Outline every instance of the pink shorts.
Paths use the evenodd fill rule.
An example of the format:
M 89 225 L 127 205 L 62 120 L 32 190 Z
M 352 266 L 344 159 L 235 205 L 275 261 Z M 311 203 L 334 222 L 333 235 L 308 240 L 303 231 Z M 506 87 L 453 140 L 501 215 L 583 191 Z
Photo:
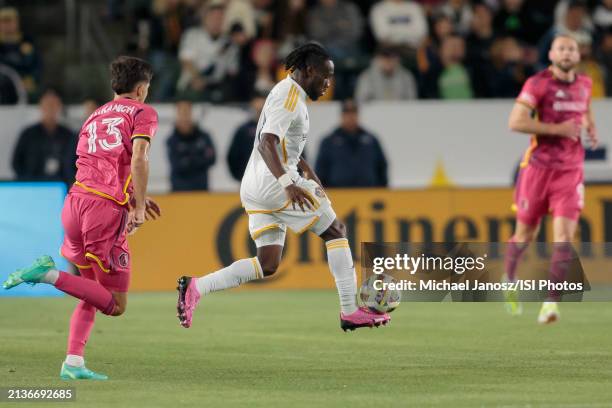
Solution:
M 543 216 L 550 213 L 555 217 L 565 217 L 577 221 L 584 204 L 583 168 L 567 169 L 554 169 L 529 165 L 520 170 L 516 186 L 514 201 L 517 214 L 517 219 L 527 225 L 534 226 L 538 224 Z
M 79 193 L 71 191 L 66 198 L 62 212 L 62 219 L 65 235 L 61 251 L 62 256 L 78 267 L 86 278 L 94 278 L 107 289 L 118 292 L 127 292 L 129 287 L 131 266 L 130 254 L 126 236 L 126 229 L 128 209 L 109 200 L 87 193 Z M 87 270 L 92 269 L 93 273 Z

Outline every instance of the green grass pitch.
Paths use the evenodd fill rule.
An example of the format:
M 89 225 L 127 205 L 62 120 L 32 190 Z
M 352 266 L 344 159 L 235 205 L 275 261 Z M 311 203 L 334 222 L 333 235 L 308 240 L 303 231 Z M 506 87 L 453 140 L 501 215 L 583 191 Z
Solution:
M 77 402 L 63 404 L 68 407 L 174 407 L 183 406 L 216 407 L 244 406 L 253 407 L 381 407 L 612 407 L 612 307 L 607 303 L 561 304 L 562 320 L 554 326 L 540 327 L 535 322 L 539 304 L 527 304 L 523 317 L 506 317 L 501 303 L 403 303 L 393 315 L 389 327 L 344 333 L 339 329 L 337 297 L 334 291 L 246 291 L 216 294 L 202 300 L 191 329 L 181 329 L 175 316 L 175 294 L 131 294 L 126 315 L 113 319 L 99 314 L 86 353 L 88 367 L 110 375 L 109 382 L 63 382 L 57 377 L 65 348 L 69 316 L 76 301 L 69 298 L 0 298 L 0 386 L 76 386 Z M 0 403 L 3 407 L 43 406 L 39 403 Z

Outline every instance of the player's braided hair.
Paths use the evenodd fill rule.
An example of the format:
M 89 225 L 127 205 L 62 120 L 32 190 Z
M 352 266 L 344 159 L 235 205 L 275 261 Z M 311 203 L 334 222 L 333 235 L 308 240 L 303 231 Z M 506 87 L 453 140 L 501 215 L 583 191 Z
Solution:
M 320 45 L 314 42 L 310 42 L 299 47 L 292 51 L 285 59 L 285 69 L 292 72 L 296 70 L 304 70 L 307 66 L 311 66 L 323 63 L 325 61 L 330 59 L 330 57 L 326 50 Z

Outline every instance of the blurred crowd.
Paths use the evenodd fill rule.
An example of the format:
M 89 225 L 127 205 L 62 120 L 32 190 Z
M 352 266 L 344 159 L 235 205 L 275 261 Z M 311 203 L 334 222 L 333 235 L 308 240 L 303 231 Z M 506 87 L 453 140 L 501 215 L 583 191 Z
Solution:
M 594 98 L 612 95 L 612 0 L 249 0 L 108 0 L 105 18 L 125 24 L 130 30 L 125 39 L 125 51 L 148 59 L 154 64 L 156 75 L 151 95 L 153 101 L 170 101 L 183 98 L 220 103 L 249 101 L 255 94 L 268 92 L 285 74 L 281 60 L 296 46 L 310 40 L 318 41 L 328 49 L 336 64 L 336 79 L 327 99 L 343 100 L 351 97 L 358 101 L 427 98 L 457 99 L 515 97 L 526 77 L 547 66 L 547 51 L 554 34 L 567 33 L 578 39 L 583 60 L 579 69 L 590 75 L 594 83 Z M 36 86 L 42 68 L 34 44 L 19 28 L 19 16 L 15 8 L 0 9 L 0 63 L 14 68 L 22 77 L 31 93 Z
M 249 118 L 235 129 L 224 163 L 218 163 L 215 145 L 209 132 L 199 126 L 201 114 L 189 99 L 176 100 L 174 124 L 170 134 L 165 135 L 167 158 L 170 170 L 169 178 L 172 191 L 205 191 L 209 189 L 208 171 L 215 165 L 227 166 L 229 172 L 236 181 L 241 181 L 253 148 L 258 119 L 265 103 L 266 94 L 255 94 L 249 102 Z M 71 121 L 66 119 L 61 95 L 55 89 L 48 89 L 42 92 L 39 103 L 39 120 L 21 130 L 13 150 L 11 164 L 17 181 L 62 181 L 69 187 L 74 181 L 76 170 L 76 148 L 80 126 L 100 105 L 96 100 L 88 100 L 83 103 L 82 116 Z M 314 166 L 319 177 L 326 187 L 386 187 L 388 183 L 386 157 L 377 137 L 360 124 L 358 105 L 352 100 L 342 101 L 342 111 L 338 126 L 321 142 Z

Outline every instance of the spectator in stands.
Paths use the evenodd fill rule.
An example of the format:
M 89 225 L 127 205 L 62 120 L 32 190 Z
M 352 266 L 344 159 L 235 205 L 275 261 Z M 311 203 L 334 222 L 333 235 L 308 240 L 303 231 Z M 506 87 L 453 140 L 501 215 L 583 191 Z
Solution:
M 27 92 L 32 96 L 36 92 L 39 85 L 41 70 L 41 65 L 37 50 L 32 40 L 22 33 L 20 28 L 18 12 L 16 8 L 8 7 L 2 7 L 0 10 L 0 64 L 5 65 L 15 70 L 20 77 Z
M 177 55 L 182 35 L 185 30 L 192 15 L 190 15 L 191 9 L 180 0 L 154 0 L 151 7 L 151 15 L 146 24 L 138 24 L 138 31 L 144 30 L 138 35 L 148 37 L 143 50 L 148 53 L 148 58 L 153 66 L 155 79 L 152 85 L 150 95 L 153 100 L 167 100 L 173 96 L 180 73 L 180 65 L 177 59 Z
M 470 68 L 470 72 L 475 95 L 477 97 L 490 97 L 492 92 L 488 89 L 487 82 L 482 80 L 486 75 L 486 71 L 490 58 L 490 48 L 494 39 L 494 32 L 492 23 L 493 19 L 493 15 L 491 9 L 485 4 L 480 3 L 475 5 L 473 11 L 473 18 L 471 26 L 471 30 L 466 40 L 467 55 L 466 60 L 466 65 Z
M 401 66 L 399 55 L 396 49 L 392 47 L 380 47 L 369 68 L 362 72 L 358 79 L 355 94 L 355 99 L 360 103 L 376 100 L 408 100 L 417 98 L 417 87 L 416 82 L 412 73 Z
M 352 100 L 346 100 L 342 106 L 341 126 L 321 141 L 316 162 L 316 172 L 324 187 L 386 187 L 388 183 L 387 172 L 387 161 L 379 142 L 375 136 L 360 126 L 357 106 Z
M 580 2 L 585 7 L 586 11 L 582 16 L 581 24 L 582 28 L 590 32 L 592 32 L 594 28 L 593 22 L 589 10 L 589 0 L 561 0 L 557 2 L 554 12 L 554 24 L 557 26 L 563 26 L 565 23 L 566 15 L 569 9 L 569 6 L 573 3 Z
M 321 43 L 328 51 L 334 60 L 343 60 L 347 58 L 355 58 L 360 52 L 359 45 L 359 41 L 363 33 L 363 19 L 356 5 L 350 2 L 343 0 L 319 0 L 316 5 L 308 14 L 308 26 L 309 37 L 313 40 Z
M 429 16 L 433 15 L 438 8 L 442 5 L 444 4 L 445 0 L 414 0 L 422 6 L 427 16 Z
M 182 37 L 179 52 L 179 57 L 183 70 L 177 87 L 181 91 L 186 91 L 198 98 L 215 102 L 222 101 L 226 95 L 226 85 L 224 80 L 228 72 L 237 72 L 238 50 L 223 33 L 224 8 L 223 3 L 213 2 L 202 7 L 201 12 L 201 25 L 187 30 Z
M 294 49 L 301 44 L 306 42 L 306 35 L 307 15 L 306 0 L 290 0 L 277 3 L 278 5 L 275 22 L 275 37 L 279 42 L 279 55 L 286 56 Z
M 523 41 L 529 41 L 529 31 L 530 33 L 532 23 L 527 8 L 527 3 L 523 0 L 503 0 L 501 3 L 501 7 L 495 16 L 493 25 L 500 36 L 511 36 L 519 39 Z
M 89 117 L 98 107 L 102 105 L 99 101 L 94 98 L 88 98 L 83 100 L 81 104 L 81 112 L 74 116 L 69 116 L 67 119 L 67 125 L 71 128 L 78 132 L 81 128 L 84 123 Z
M 235 131 L 228 153 L 227 158 L 228 166 L 233 178 L 237 181 L 241 181 L 253 148 L 254 141 L 256 134 L 258 120 L 264 105 L 266 97 L 266 94 L 256 94 L 250 102 L 251 113 L 250 118 Z
M 263 39 L 255 42 L 252 51 L 252 58 L 256 69 L 256 73 L 250 94 L 257 93 L 267 94 L 272 89 L 276 83 L 275 77 L 276 71 L 276 51 L 274 41 Z
M 442 69 L 440 58 L 440 48 L 442 40 L 453 33 L 453 26 L 450 18 L 444 14 L 436 13 L 432 17 L 431 33 L 419 50 L 417 54 L 417 67 L 421 77 L 418 83 L 419 87 L 419 94 L 425 98 L 437 98 L 438 94 L 437 79 Z
M 352 95 L 357 77 L 360 70 L 357 66 L 359 64 L 362 52 L 360 39 L 363 37 L 364 21 L 358 8 L 354 3 L 344 0 L 319 0 L 316 5 L 308 14 L 308 26 L 309 37 L 325 46 L 332 57 L 335 65 L 335 82 L 334 93 L 337 98 L 345 98 Z
M 591 37 L 580 38 L 578 43 L 581 56 L 581 61 L 577 67 L 577 72 L 586 74 L 592 79 L 592 91 L 591 93 L 592 99 L 599 99 L 606 96 L 605 89 L 605 76 L 603 68 L 595 59 L 593 54 Z
M 258 35 L 256 36 L 259 38 L 272 38 L 274 33 L 276 15 L 275 17 L 274 0 L 251 0 L 254 8 Z
M 454 31 L 464 36 L 469 33 L 473 16 L 472 8 L 468 0 L 448 0 L 438 9 L 441 13 L 449 17 L 454 27 Z
M 524 53 L 522 48 L 515 38 L 511 37 L 503 37 L 495 40 L 491 47 L 490 61 L 486 65 L 486 72 L 484 76 L 480 78 L 480 81 L 486 82 L 489 94 L 486 96 L 500 98 L 513 98 L 520 93 L 522 87 L 527 78 L 534 73 L 533 68 L 525 64 L 523 56 Z
M 568 4 L 564 19 L 561 24 L 552 27 L 543 37 L 538 44 L 541 67 L 549 65 L 548 52 L 554 38 L 557 34 L 566 34 L 572 36 L 579 42 L 583 42 L 591 40 L 591 33 L 584 23 L 588 10 L 586 4 L 579 0 L 573 0 Z
M 462 37 L 455 35 L 450 35 L 443 39 L 440 51 L 440 58 L 442 66 L 442 71 L 437 81 L 439 93 L 439 97 L 443 99 L 468 99 L 474 97 L 469 74 L 463 63 L 465 56 L 465 42 Z
M 229 34 L 236 24 L 240 24 L 247 39 L 251 39 L 257 35 L 256 28 L 255 11 L 251 1 L 247 0 L 228 0 L 226 7 L 226 11 L 223 26 L 224 32 Z
M 238 50 L 238 62 L 237 67 L 239 69 L 235 72 L 230 72 L 227 77 L 227 81 L 231 84 L 231 92 L 227 99 L 236 102 L 245 102 L 249 100 L 252 95 L 254 87 L 255 79 L 257 75 L 257 68 L 253 59 L 253 51 L 254 45 L 257 40 L 249 39 L 240 22 L 233 24 L 230 30 L 230 37 L 231 41 Z
M 63 108 L 62 102 L 58 94 L 52 90 L 47 90 L 42 95 L 39 102 L 41 117 L 40 122 L 28 127 L 21 132 L 12 156 L 12 166 L 18 180 L 43 181 L 63 181 L 67 184 L 73 183 L 76 170 L 76 135 L 67 127 L 59 123 L 60 116 Z
M 599 52 L 598 58 L 602 65 L 605 69 L 607 73 L 605 80 L 606 96 L 612 96 L 612 75 L 609 74 L 612 72 L 612 31 L 606 31 L 603 35 Z
M 612 25 L 612 0 L 601 0 L 599 5 L 595 9 L 593 13 L 593 22 L 596 27 L 599 31 L 604 31 L 609 29 Z
M 208 170 L 216 161 L 215 147 L 209 134 L 199 128 L 192 118 L 192 103 L 186 100 L 182 100 L 176 103 L 176 118 L 175 129 L 167 141 L 167 148 L 171 171 L 171 177 L 172 191 L 191 191 L 208 189 Z
M 419 47 L 427 35 L 428 25 L 423 9 L 418 3 L 410 0 L 383 0 L 372 7 L 369 17 L 372 31 L 379 44 L 392 45 L 409 48 L 415 50 Z

